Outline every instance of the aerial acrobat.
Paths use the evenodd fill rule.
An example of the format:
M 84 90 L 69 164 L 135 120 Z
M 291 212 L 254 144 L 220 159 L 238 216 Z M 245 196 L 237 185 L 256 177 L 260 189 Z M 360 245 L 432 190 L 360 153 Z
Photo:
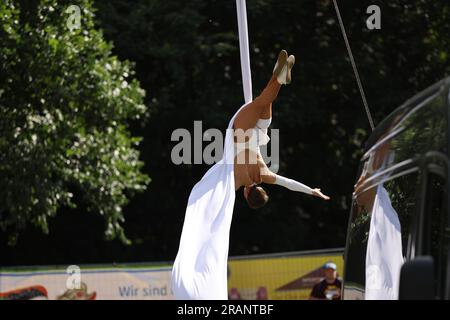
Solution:
M 313 189 L 297 181 L 280 176 L 270 171 L 260 155 L 259 146 L 267 144 L 269 140 L 267 129 L 271 123 L 272 105 L 277 96 L 281 86 L 291 82 L 291 70 L 295 62 L 295 57 L 282 50 L 279 55 L 271 78 L 259 96 L 239 109 L 230 121 L 226 135 L 223 158 L 206 172 L 200 181 L 194 186 L 189 197 L 179 248 L 172 270 L 172 289 L 176 299 L 196 299 L 223 300 L 228 298 L 227 281 L 227 266 L 229 242 L 229 235 L 236 193 L 242 186 L 245 199 L 251 208 L 256 209 L 266 205 L 269 196 L 260 185 L 261 183 L 276 184 L 297 192 L 301 192 L 328 200 L 328 196 L 322 194 L 319 188 Z

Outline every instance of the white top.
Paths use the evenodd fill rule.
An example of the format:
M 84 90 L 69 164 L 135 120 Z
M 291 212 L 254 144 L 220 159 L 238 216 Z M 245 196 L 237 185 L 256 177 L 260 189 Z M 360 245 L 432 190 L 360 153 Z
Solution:
M 246 149 L 248 149 L 255 152 L 255 153 L 259 153 L 259 146 L 266 145 L 270 141 L 270 137 L 267 135 L 268 129 L 271 123 L 272 118 L 266 119 L 259 119 L 256 124 L 256 126 L 252 129 L 250 139 L 246 142 L 235 142 L 235 154 L 237 155 Z

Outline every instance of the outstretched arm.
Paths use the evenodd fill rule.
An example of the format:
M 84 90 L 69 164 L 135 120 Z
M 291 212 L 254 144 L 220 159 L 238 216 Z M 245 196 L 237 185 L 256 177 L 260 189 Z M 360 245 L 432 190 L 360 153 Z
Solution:
M 292 191 L 305 193 L 311 195 L 313 194 L 313 189 L 308 186 L 301 183 L 292 179 L 291 179 L 275 174 L 275 179 L 274 184 L 282 186 Z
M 302 192 L 311 195 L 319 197 L 325 200 L 329 200 L 331 198 L 321 193 L 319 188 L 313 189 L 297 181 L 275 174 L 269 170 L 260 156 L 258 158 L 258 164 L 260 164 L 262 182 L 270 184 L 276 184 L 284 187 L 290 190 L 298 192 Z
M 313 189 L 308 186 L 301 183 L 292 179 L 287 178 L 276 174 L 274 174 L 274 178 L 271 179 L 271 181 L 275 181 L 273 183 L 284 187 L 290 190 L 298 192 L 302 192 L 311 195 L 319 197 L 325 200 L 329 200 L 330 198 L 331 197 L 325 195 L 322 193 L 320 188 L 315 188 Z M 263 180 L 264 182 L 264 177 Z

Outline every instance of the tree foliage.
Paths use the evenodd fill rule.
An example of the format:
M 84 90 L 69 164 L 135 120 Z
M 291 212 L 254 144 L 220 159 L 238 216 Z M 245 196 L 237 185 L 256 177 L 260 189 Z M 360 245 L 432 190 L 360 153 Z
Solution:
M 36 226 L 49 233 L 49 218 L 54 216 L 63 208 L 76 207 L 77 203 L 83 203 L 87 209 L 103 216 L 106 224 L 106 234 L 109 239 L 117 236 L 126 241 L 121 224 L 123 217 L 122 208 L 127 204 L 129 193 L 144 190 L 149 177 L 140 172 L 142 165 L 137 148 L 140 139 L 131 135 L 127 124 L 129 120 L 138 119 L 145 115 L 146 107 L 143 103 L 144 91 L 133 77 L 134 72 L 131 63 L 121 61 L 110 53 L 112 46 L 105 41 L 102 34 L 94 27 L 92 1 L 78 1 L 81 8 L 81 28 L 71 31 L 66 24 L 68 17 L 64 10 L 70 5 L 70 1 L 45 0 L 19 3 L 7 0 L 0 3 L 0 67 L 0 227 L 10 235 L 10 240 L 14 242 L 19 231 L 29 224 Z

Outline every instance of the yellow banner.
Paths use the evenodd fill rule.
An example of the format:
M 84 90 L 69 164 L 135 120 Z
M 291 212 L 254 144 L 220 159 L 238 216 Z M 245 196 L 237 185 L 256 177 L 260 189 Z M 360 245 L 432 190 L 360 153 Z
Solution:
M 315 254 L 310 256 L 304 255 L 300 256 L 263 258 L 254 258 L 230 260 L 228 269 L 229 273 L 228 277 L 229 299 L 243 299 L 262 300 L 266 299 L 275 300 L 297 300 L 308 299 L 314 285 L 322 280 L 325 276 L 323 267 L 326 262 L 334 262 L 337 267 L 338 276 L 342 274 L 343 270 L 343 257 L 342 253 L 334 253 L 319 255 Z

